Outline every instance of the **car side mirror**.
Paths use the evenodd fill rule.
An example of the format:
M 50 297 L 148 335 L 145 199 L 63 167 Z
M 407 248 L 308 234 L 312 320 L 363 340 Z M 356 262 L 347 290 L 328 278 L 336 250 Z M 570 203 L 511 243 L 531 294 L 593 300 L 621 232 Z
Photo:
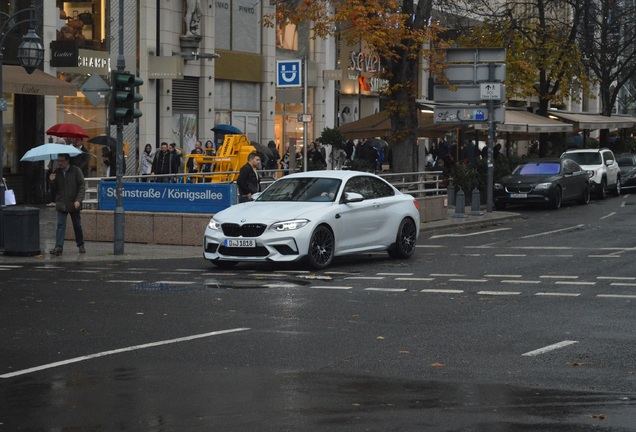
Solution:
M 360 202 L 364 200 L 364 198 L 361 194 L 353 192 L 346 192 L 344 197 L 344 201 L 345 203 L 354 202 Z
M 606 160 L 606 165 L 609 166 L 613 164 L 614 162 L 615 161 L 611 159 L 607 159 L 609 160 Z

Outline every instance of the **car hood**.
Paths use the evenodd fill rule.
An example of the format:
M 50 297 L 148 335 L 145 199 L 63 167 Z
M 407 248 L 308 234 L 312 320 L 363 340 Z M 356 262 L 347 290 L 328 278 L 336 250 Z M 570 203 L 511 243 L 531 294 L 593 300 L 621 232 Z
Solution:
M 620 171 L 622 175 L 630 175 L 636 172 L 636 168 L 631 166 L 627 167 L 622 167 L 621 166 Z
M 214 215 L 215 220 L 222 222 L 245 223 L 263 223 L 268 224 L 279 221 L 286 220 L 290 220 L 304 217 L 308 218 L 310 214 L 323 211 L 337 204 L 332 202 L 319 202 L 315 203 L 307 202 L 266 202 L 253 201 L 235 205 L 221 211 Z
M 506 184 L 532 184 L 552 182 L 560 177 L 557 175 L 508 175 L 501 178 L 501 183 Z

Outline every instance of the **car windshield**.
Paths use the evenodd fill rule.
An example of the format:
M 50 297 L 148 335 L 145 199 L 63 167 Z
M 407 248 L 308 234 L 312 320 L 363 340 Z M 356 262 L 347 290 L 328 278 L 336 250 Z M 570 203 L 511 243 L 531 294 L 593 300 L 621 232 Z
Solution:
M 617 161 L 619 166 L 624 167 L 634 166 L 634 159 L 631 157 L 619 157 Z
M 596 152 L 584 152 L 578 153 L 575 152 L 571 153 L 566 153 L 564 156 L 576 162 L 580 165 L 598 165 L 602 164 L 601 157 L 600 153 Z
M 547 163 L 543 162 L 537 163 L 529 163 L 521 165 L 514 170 L 516 171 L 512 174 L 521 175 L 552 175 L 560 173 L 560 163 L 556 162 L 551 162 Z
M 338 179 L 323 178 L 303 177 L 296 178 L 283 178 L 275 182 L 262 193 L 257 199 L 257 201 L 296 201 L 300 202 L 319 201 L 334 201 L 342 181 Z

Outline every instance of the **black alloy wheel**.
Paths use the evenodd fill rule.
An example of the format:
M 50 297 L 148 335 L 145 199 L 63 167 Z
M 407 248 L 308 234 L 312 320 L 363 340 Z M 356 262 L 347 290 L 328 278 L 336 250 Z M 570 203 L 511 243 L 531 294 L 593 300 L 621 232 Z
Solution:
M 417 228 L 413 220 L 409 218 L 405 218 L 401 222 L 397 232 L 396 241 L 387 251 L 387 252 L 391 258 L 400 259 L 406 259 L 413 255 L 415 250 L 417 235 Z
M 322 269 L 328 266 L 332 262 L 335 251 L 335 245 L 334 236 L 331 230 L 325 225 L 320 225 L 313 231 L 311 238 L 307 258 L 308 262 L 311 267 L 315 269 Z
M 549 206 L 553 209 L 558 209 L 561 207 L 562 201 L 562 191 L 560 186 L 557 186 L 550 201 Z

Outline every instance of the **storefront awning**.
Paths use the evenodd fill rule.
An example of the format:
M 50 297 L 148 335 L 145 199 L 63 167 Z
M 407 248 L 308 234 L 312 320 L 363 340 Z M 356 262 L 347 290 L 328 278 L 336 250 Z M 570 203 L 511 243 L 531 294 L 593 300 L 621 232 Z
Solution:
M 566 113 L 558 111 L 550 111 L 548 115 L 557 117 L 562 120 L 573 124 L 576 131 L 577 130 L 587 130 L 610 129 L 615 129 L 630 128 L 636 125 L 636 118 L 627 116 L 604 116 L 600 114 L 580 113 Z
M 498 131 L 528 134 L 546 133 L 573 132 L 573 125 L 569 123 L 565 123 L 557 120 L 542 116 L 523 110 L 517 110 L 506 107 L 505 122 L 496 126 Z M 475 129 L 484 130 L 489 128 L 489 123 L 479 123 L 475 125 Z
M 344 134 L 347 139 L 363 139 L 367 138 L 380 137 L 384 138 L 388 136 L 391 130 L 391 121 L 388 111 L 384 111 L 362 118 L 362 119 L 341 125 L 338 129 Z M 417 135 L 421 137 L 426 137 L 433 138 L 442 137 L 448 130 L 457 128 L 459 125 L 451 124 L 434 124 L 432 112 L 426 112 L 418 111 L 418 124 Z
M 2 91 L 6 93 L 22 94 L 41 95 L 74 96 L 78 93 L 73 85 L 37 69 L 32 74 L 28 74 L 22 66 L 6 65 L 2 65 Z

